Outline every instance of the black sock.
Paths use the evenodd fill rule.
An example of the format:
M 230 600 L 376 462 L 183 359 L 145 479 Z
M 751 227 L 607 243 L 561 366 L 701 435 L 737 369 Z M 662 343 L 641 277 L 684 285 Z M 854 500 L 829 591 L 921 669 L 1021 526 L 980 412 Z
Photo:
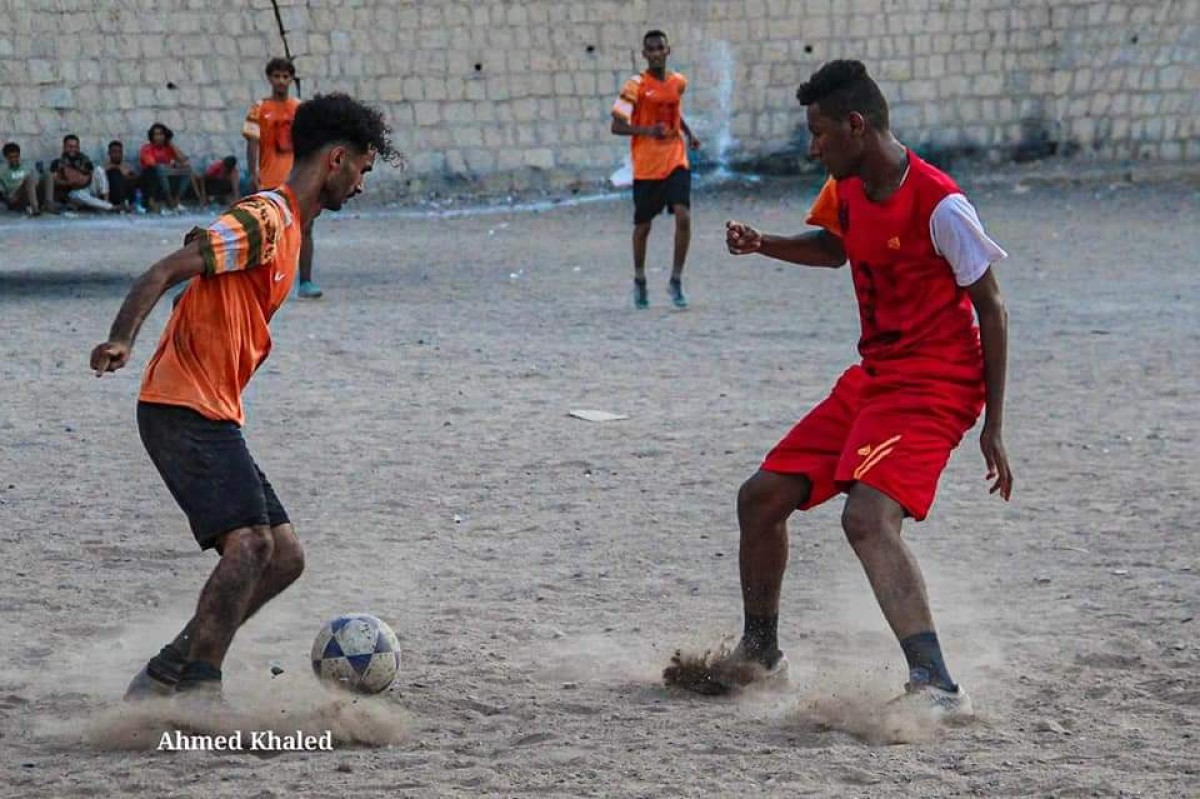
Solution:
M 944 661 L 936 632 L 917 633 L 904 639 L 900 643 L 908 663 L 911 682 L 924 682 L 949 691 L 957 691 L 957 686 L 950 677 Z
M 778 614 L 762 616 L 758 616 L 747 614 L 745 617 L 743 639 L 749 654 L 760 655 L 772 658 L 778 651 L 777 631 Z
M 670 283 L 677 286 L 681 286 L 681 275 L 677 276 L 672 276 L 669 280 Z
M 645 287 L 647 282 L 645 277 L 637 278 L 636 276 L 634 279 L 635 284 L 640 287 Z
M 186 665 L 186 658 L 173 642 L 163 647 L 147 664 L 147 671 L 150 676 L 159 681 L 170 684 L 174 684 L 178 682 Z
M 182 671 L 180 679 L 181 688 L 186 684 L 193 684 L 208 682 L 220 682 L 222 678 L 222 673 L 220 669 L 202 661 L 193 661 L 186 664 Z

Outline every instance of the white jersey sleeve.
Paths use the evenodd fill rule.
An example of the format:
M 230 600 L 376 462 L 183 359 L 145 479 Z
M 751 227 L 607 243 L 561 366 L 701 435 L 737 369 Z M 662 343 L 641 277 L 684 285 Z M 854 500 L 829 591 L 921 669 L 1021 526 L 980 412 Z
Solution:
M 980 279 L 991 265 L 1007 258 L 1008 254 L 987 235 L 975 209 L 962 193 L 946 195 L 936 207 L 930 219 L 930 231 L 935 249 L 951 266 L 959 286 L 968 286 Z

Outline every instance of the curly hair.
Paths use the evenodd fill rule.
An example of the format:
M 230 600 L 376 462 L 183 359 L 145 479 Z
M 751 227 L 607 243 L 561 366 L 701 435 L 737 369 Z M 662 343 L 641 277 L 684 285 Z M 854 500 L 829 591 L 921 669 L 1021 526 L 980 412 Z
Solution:
M 270 77 L 275 72 L 285 72 L 295 78 L 296 74 L 296 70 L 294 64 L 290 59 L 282 57 L 274 57 L 268 61 L 265 70 L 266 77 Z
M 161 130 L 164 135 L 164 139 L 166 143 L 172 142 L 175 133 L 165 124 L 158 122 L 153 123 L 147 131 L 147 140 L 153 143 L 153 138 L 155 130 Z
M 300 105 L 297 109 L 292 128 L 293 147 L 296 159 L 302 162 L 330 144 L 339 143 L 347 145 L 361 153 L 374 150 L 380 160 L 395 165 L 402 161 L 402 157 L 394 148 L 391 141 L 391 131 L 379 109 L 358 101 L 343 92 L 316 96 Z
M 826 63 L 799 87 L 796 96 L 802 106 L 819 104 L 821 113 L 835 119 L 843 119 L 852 112 L 858 112 L 877 130 L 886 130 L 889 124 L 887 103 L 879 87 L 869 75 L 864 64 L 857 60 L 835 60 Z

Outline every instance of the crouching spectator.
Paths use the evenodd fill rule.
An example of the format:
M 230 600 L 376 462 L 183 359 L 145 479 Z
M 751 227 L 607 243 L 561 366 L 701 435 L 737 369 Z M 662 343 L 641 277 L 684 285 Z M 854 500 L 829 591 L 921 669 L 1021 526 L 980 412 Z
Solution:
M 125 161 L 122 141 L 114 140 L 108 144 L 108 157 L 103 167 L 109 186 L 109 200 L 113 205 L 125 210 L 131 210 L 134 203 L 135 195 L 138 188 L 138 174 L 131 164 Z
M 186 210 L 180 203 L 183 192 L 190 184 L 199 198 L 202 192 L 186 157 L 173 142 L 174 133 L 163 123 L 154 123 L 147 132 L 148 142 L 141 147 L 139 160 L 142 171 L 141 186 L 150 210 L 165 213 L 178 213 Z
M 205 169 L 204 182 L 205 194 L 210 201 L 218 202 L 224 205 L 231 205 L 240 199 L 241 195 L 240 184 L 240 178 L 236 157 L 228 156 L 222 159 L 213 162 Z
M 77 207 L 87 207 L 95 210 L 112 211 L 114 207 L 107 200 L 108 191 L 107 178 L 103 170 L 96 170 L 92 161 L 80 151 L 80 139 L 72 133 L 63 138 L 63 147 L 61 156 L 50 163 L 50 171 L 46 181 L 46 210 L 54 210 L 61 201 Z
M 36 170 L 26 168 L 21 163 L 21 153 L 19 145 L 13 142 L 8 142 L 1 149 L 5 162 L 0 168 L 0 199 L 9 210 L 24 211 L 31 216 L 38 216 L 41 212 L 38 199 L 38 175 Z

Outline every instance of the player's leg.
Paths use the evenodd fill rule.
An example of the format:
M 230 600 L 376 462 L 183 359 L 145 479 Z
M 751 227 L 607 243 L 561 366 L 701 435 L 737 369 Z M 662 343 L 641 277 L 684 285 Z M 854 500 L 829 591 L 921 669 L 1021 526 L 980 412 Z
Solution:
M 788 557 L 787 520 L 796 509 L 807 502 L 812 493 L 812 483 L 806 475 L 777 473 L 760 470 L 741 485 L 737 499 L 737 510 L 740 533 L 739 550 L 739 566 L 744 613 L 744 627 L 740 650 L 745 657 L 768 667 L 773 666 L 780 656 L 777 634 L 781 587 Z
M 304 567 L 303 549 L 290 523 L 271 526 L 270 531 L 272 539 L 271 556 L 256 585 L 241 620 L 242 625 L 268 602 L 287 588 L 302 574 Z M 186 664 L 195 658 L 193 644 L 198 617 L 193 616 L 173 641 L 164 647 L 148 664 L 147 669 L 156 679 L 173 687 L 178 681 Z
M 634 299 L 635 307 L 641 309 L 647 308 L 649 304 L 645 268 L 647 248 L 652 225 L 651 220 L 643 223 L 635 223 L 632 235 L 632 243 L 634 266 Z
M 243 623 L 274 597 L 280 594 L 302 575 L 305 563 L 303 549 L 288 516 L 266 475 L 256 467 L 264 495 L 273 543 L 271 559 L 258 584 L 243 619 Z
M 847 486 L 848 497 L 842 518 L 843 529 L 863 567 L 886 620 L 899 641 L 909 666 L 909 692 L 922 692 L 941 711 L 970 714 L 969 701 L 953 680 L 943 657 L 931 611 L 925 582 L 917 560 L 900 535 L 905 515 L 923 521 L 935 497 L 938 482 L 954 448 L 977 418 L 982 402 L 982 384 L 931 381 L 928 385 L 901 380 L 896 391 L 877 390 L 861 411 L 849 436 L 837 472 L 838 482 Z
M 242 620 L 243 624 L 266 604 L 285 590 L 300 577 L 304 569 L 304 555 L 302 547 L 290 523 L 271 528 L 273 543 L 272 556 L 257 585 Z
M 899 642 L 908 664 L 909 680 L 906 686 L 907 693 L 938 714 L 968 716 L 972 714 L 970 699 L 950 676 L 935 629 L 923 575 L 915 557 L 900 535 L 904 510 L 900 504 L 877 489 L 860 482 L 850 489 L 842 520 L 845 533 L 864 569 L 882 611 Z
M 842 517 L 843 529 L 863 567 L 886 620 L 909 657 L 911 668 L 924 668 L 934 683 L 950 691 L 955 687 L 946 669 L 938 645 L 924 579 L 916 558 L 901 537 L 904 511 L 900 504 L 876 488 L 860 482 L 851 487 Z M 932 646 L 923 646 L 921 642 L 932 638 Z
M 847 437 L 851 429 L 865 377 L 860 367 L 853 367 L 841 376 L 828 397 L 799 421 L 767 455 L 759 471 L 740 487 L 737 504 L 740 533 L 739 560 L 744 612 L 744 634 L 734 654 L 734 659 L 749 661 L 770 670 L 778 666 L 782 658 L 777 635 L 781 588 L 788 555 L 787 520 L 794 511 L 813 508 L 832 498 L 839 490 L 833 478 Z M 742 671 L 732 681 L 740 683 L 757 676 Z
M 636 309 L 646 309 L 649 304 L 646 280 L 646 260 L 649 238 L 653 219 L 665 209 L 665 182 L 658 180 L 635 180 L 633 186 L 634 212 L 634 227 L 632 237 L 632 243 L 634 266 L 634 300 Z
M 219 537 L 217 546 L 222 556 L 201 592 L 191 626 L 188 662 L 181 675 L 179 689 L 186 690 L 198 683 L 219 682 L 223 660 L 236 632 L 249 611 L 260 582 L 272 559 L 274 540 L 271 529 L 266 524 L 232 530 Z
M 161 650 L 132 682 L 126 698 L 169 693 L 181 682 L 213 684 L 219 677 L 219 666 L 229 642 L 248 609 L 257 586 L 274 553 L 275 536 L 261 473 L 249 454 L 239 427 L 234 423 L 207 419 L 189 408 L 138 403 L 138 425 L 143 444 L 167 486 L 186 515 L 201 549 L 216 548 L 222 557 L 206 585 L 193 620 L 176 639 Z
M 676 220 L 672 270 L 668 285 L 668 292 L 674 305 L 681 309 L 686 308 L 688 304 L 682 289 L 682 275 L 691 240 L 691 224 L 690 201 L 691 175 L 690 169 L 678 168 L 666 180 L 667 202 Z
M 313 233 L 313 224 L 311 223 L 303 229 L 299 261 L 299 278 L 298 297 L 306 299 L 316 299 L 323 296 L 323 290 L 312 280 L 312 265 L 314 252 Z

